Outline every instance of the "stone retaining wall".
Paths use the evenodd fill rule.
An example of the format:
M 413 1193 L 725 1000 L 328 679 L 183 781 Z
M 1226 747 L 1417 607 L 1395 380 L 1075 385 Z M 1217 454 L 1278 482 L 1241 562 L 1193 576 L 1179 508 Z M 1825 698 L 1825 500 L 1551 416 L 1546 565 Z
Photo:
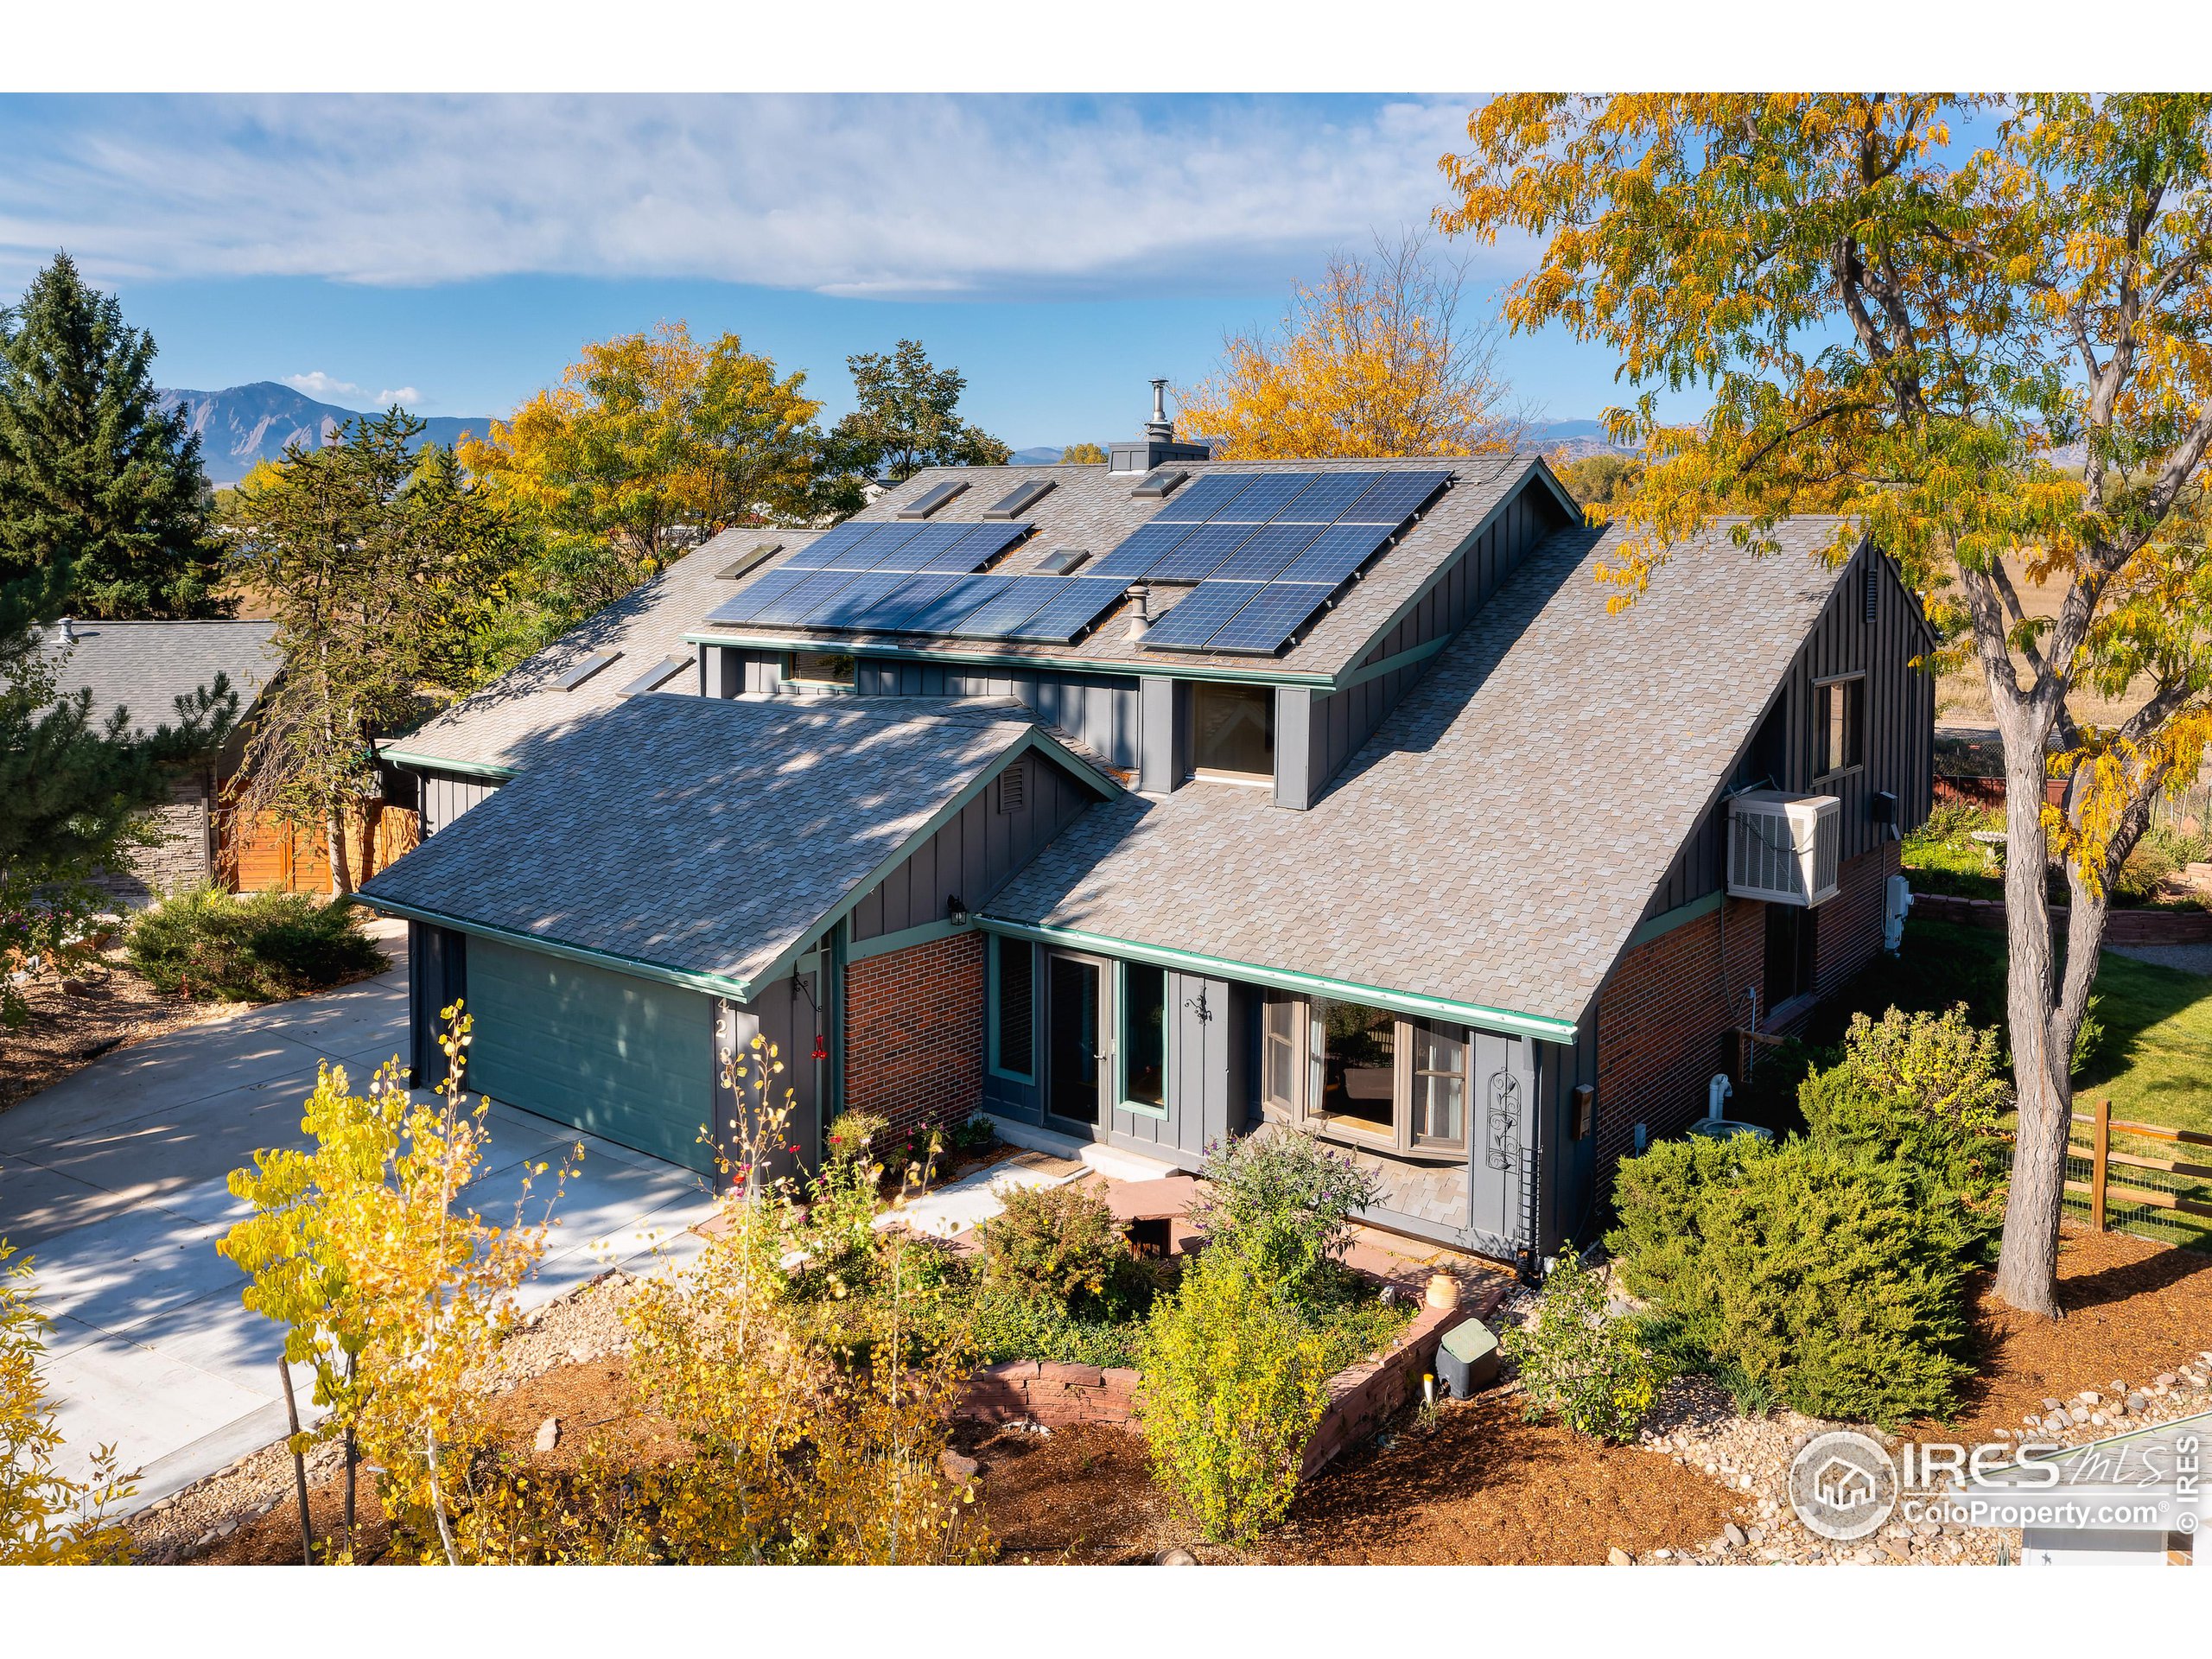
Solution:
M 1128 1368 L 1103 1368 L 1065 1363 L 1017 1360 L 986 1367 L 972 1374 L 966 1395 L 954 1411 L 955 1417 L 990 1423 L 1032 1421 L 1053 1428 L 1086 1422 L 1134 1427 L 1135 1393 L 1140 1373 Z
M 1469 1307 L 1433 1308 L 1423 1305 L 1391 1352 L 1359 1362 L 1329 1379 L 1330 1403 L 1306 1447 L 1299 1478 L 1307 1479 L 1346 1449 L 1374 1436 L 1400 1411 L 1420 1395 L 1423 1375 L 1431 1371 L 1443 1333 L 1474 1313 Z
M 2212 944 L 2212 912 L 2202 910 L 2114 909 L 2107 912 L 2106 944 L 2162 945 Z M 1949 895 L 1915 893 L 1912 914 L 1918 918 L 2000 931 L 2005 927 L 2005 906 L 2002 900 L 1975 899 Z M 2069 906 L 2055 906 L 2050 910 L 2053 930 L 2062 936 L 2068 925 Z

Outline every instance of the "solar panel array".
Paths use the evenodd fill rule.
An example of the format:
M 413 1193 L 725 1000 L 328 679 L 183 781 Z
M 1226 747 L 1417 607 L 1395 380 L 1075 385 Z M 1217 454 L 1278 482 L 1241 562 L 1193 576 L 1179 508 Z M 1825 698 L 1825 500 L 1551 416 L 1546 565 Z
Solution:
M 1195 584 L 1195 590 L 1149 629 L 1142 643 L 1160 650 L 1268 653 L 1279 650 L 1451 480 L 1448 471 L 1360 471 L 1207 474 L 1182 487 L 1154 518 L 1078 574 L 983 574 L 982 567 L 1030 533 L 1029 524 L 847 523 L 823 533 L 709 614 L 710 622 L 1065 644 L 1095 624 L 1135 582 Z
M 1320 473 L 1211 474 L 1185 487 L 1153 518 L 1092 566 L 1092 575 L 1130 582 L 1196 583 L 1198 588 L 1147 632 L 1144 645 L 1163 650 L 1268 653 L 1278 650 L 1450 480 L 1448 471 L 1357 471 Z
M 1030 533 L 1028 524 L 926 524 L 846 523 L 825 533 L 710 613 L 709 622 L 1068 643 L 1118 601 L 1125 583 L 1061 575 L 980 574 L 981 567 Z

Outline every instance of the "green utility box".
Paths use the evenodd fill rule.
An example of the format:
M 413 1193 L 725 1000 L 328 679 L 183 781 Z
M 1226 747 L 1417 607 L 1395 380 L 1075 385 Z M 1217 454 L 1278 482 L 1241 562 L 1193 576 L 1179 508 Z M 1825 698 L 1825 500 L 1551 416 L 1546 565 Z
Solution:
M 1497 1337 L 1479 1319 L 1470 1319 L 1452 1328 L 1441 1338 L 1436 1362 L 1437 1376 L 1454 1399 L 1464 1400 L 1497 1380 L 1500 1360 Z

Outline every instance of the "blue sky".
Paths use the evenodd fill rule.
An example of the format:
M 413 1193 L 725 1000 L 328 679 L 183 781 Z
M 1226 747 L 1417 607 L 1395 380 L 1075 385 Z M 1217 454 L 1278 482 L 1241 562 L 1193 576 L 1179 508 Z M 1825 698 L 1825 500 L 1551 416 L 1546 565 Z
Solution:
M 582 341 L 681 316 L 700 334 L 733 329 L 787 369 L 804 368 L 832 418 L 848 404 L 844 356 L 912 336 L 969 375 L 970 416 L 1019 447 L 1128 435 L 1144 414 L 1148 377 L 1195 379 L 1214 362 L 1224 330 L 1266 322 L 1330 252 L 1421 224 L 1442 193 L 1436 158 L 1463 138 L 1469 95 L 1388 97 L 26 98 L 0 99 L 0 296 L 10 298 L 57 246 L 66 246 L 159 342 L 161 383 L 200 388 L 287 378 L 334 403 L 367 407 L 394 392 L 426 414 L 500 414 L 558 373 Z M 1590 416 L 1618 396 L 1605 353 L 1546 336 L 1509 342 L 1502 360 L 1520 396 L 1555 420 Z M 1470 302 L 1481 305 L 1520 269 L 1525 249 L 1440 249 L 1471 261 Z

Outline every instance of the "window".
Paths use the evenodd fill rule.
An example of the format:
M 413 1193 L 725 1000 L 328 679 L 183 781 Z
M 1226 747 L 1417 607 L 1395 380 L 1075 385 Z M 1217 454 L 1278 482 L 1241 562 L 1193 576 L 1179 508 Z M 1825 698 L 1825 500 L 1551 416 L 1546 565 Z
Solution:
M 1122 1098 L 1127 1104 L 1164 1111 L 1167 1043 L 1166 978 L 1161 968 L 1128 963 L 1123 969 L 1122 1009 Z
M 1006 1075 L 1027 1079 L 1034 1077 L 1033 1037 L 1033 947 L 1029 942 L 993 935 L 992 1069 Z
M 1249 687 L 1200 681 L 1192 690 L 1194 766 L 1197 776 L 1273 781 L 1274 690 L 1269 686 Z
M 1764 1014 L 1813 988 L 1817 913 L 1801 906 L 1770 903 L 1765 906 L 1764 944 Z
M 856 658 L 849 654 L 793 652 L 788 660 L 785 678 L 795 683 L 851 686 L 856 683 Z
M 1360 1004 L 1316 997 L 1312 1003 L 1314 1032 L 1320 1058 L 1320 1116 L 1355 1130 L 1395 1140 L 1396 1015 Z
M 1306 1014 L 1303 1000 L 1279 991 L 1269 991 L 1264 1007 L 1262 1021 L 1262 1091 L 1264 1105 L 1280 1117 L 1296 1118 L 1300 1104 L 1300 1030 Z
M 1863 675 L 1823 683 L 1816 686 L 1815 776 L 1824 777 L 1863 765 L 1865 681 Z
M 1411 1138 L 1414 1144 L 1442 1147 L 1465 1146 L 1468 1046 L 1464 1028 L 1443 1027 L 1424 1020 L 1412 1023 L 1413 1088 Z

